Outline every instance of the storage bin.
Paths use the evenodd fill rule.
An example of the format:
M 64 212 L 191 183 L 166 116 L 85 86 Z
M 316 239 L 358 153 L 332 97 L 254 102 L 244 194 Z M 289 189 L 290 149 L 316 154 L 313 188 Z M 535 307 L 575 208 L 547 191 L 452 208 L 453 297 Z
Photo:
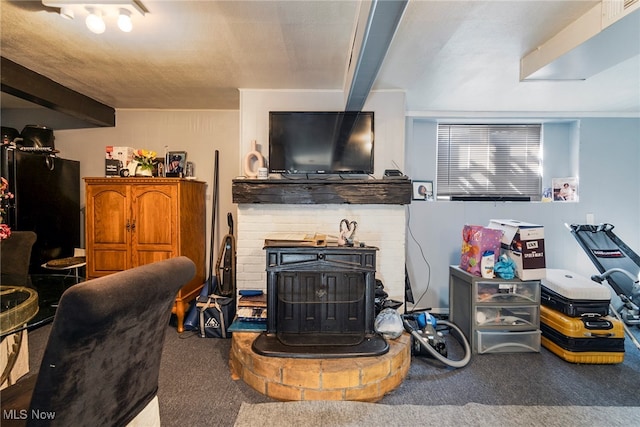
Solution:
M 539 306 L 495 306 L 483 305 L 481 306 L 476 306 L 474 319 L 476 327 L 500 327 L 503 329 L 507 328 L 511 330 L 524 329 L 538 329 L 539 323 Z
M 486 352 L 512 352 L 539 351 L 540 341 L 540 280 L 523 281 L 517 278 L 507 280 L 499 278 L 488 279 L 472 275 L 455 266 L 450 266 L 449 296 L 450 305 L 449 320 L 458 326 L 469 341 L 473 353 Z M 485 339 L 481 344 L 477 341 L 483 333 L 497 333 L 497 339 L 492 335 L 484 335 Z M 517 335 L 524 332 L 533 334 L 533 338 L 529 335 Z M 515 334 L 513 340 L 509 339 L 511 333 Z M 487 350 L 496 346 L 496 350 Z
M 516 331 L 490 331 L 476 330 L 477 354 L 492 353 L 508 353 L 531 352 L 540 352 L 540 340 L 541 334 L 540 330 L 515 332 Z
M 540 297 L 540 281 L 512 282 L 494 282 L 478 282 L 477 287 L 476 302 L 499 303 L 532 303 L 537 304 Z

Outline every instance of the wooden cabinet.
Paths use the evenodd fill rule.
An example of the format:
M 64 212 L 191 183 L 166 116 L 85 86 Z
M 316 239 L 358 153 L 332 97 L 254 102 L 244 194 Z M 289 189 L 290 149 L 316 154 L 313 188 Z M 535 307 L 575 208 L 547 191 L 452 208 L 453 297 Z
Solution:
M 146 264 L 178 256 L 188 256 L 196 265 L 196 276 L 179 291 L 173 310 L 178 319 L 178 331 L 182 332 L 185 311 L 189 302 L 198 296 L 205 280 L 206 236 L 205 201 L 206 186 L 204 182 L 171 178 L 85 178 L 86 188 L 86 238 L 87 278 L 91 279 Z

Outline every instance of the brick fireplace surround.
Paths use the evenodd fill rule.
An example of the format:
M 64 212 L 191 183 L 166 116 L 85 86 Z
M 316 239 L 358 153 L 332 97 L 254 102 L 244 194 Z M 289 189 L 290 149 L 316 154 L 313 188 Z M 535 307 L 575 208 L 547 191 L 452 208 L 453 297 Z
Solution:
M 400 301 L 404 301 L 405 231 L 405 207 L 397 205 L 318 205 L 240 204 L 238 208 L 237 233 L 237 269 L 236 276 L 238 289 L 257 289 L 266 290 L 265 253 L 263 249 L 265 238 L 274 236 L 311 234 L 318 233 L 337 236 L 341 219 L 345 218 L 358 223 L 356 239 L 364 242 L 368 245 L 378 247 L 376 278 L 382 281 L 389 298 Z
M 234 185 L 234 202 L 238 204 L 236 241 L 237 255 L 236 281 L 238 290 L 259 289 L 266 291 L 267 277 L 265 269 L 266 254 L 264 248 L 265 239 L 317 233 L 338 236 L 340 222 L 343 218 L 357 222 L 356 240 L 378 248 L 376 267 L 376 278 L 382 281 L 390 299 L 404 301 L 406 209 L 403 205 L 411 200 L 411 183 L 407 181 L 408 194 L 402 194 L 405 202 L 394 204 L 377 204 L 373 201 L 336 203 L 317 203 L 307 201 L 303 203 L 249 203 Z M 261 356 L 252 351 L 251 345 L 258 333 L 236 332 L 233 336 L 230 363 L 233 379 L 241 379 L 258 391 L 270 397 L 281 400 L 346 400 L 377 401 L 400 384 L 408 372 L 410 361 L 410 337 L 406 334 L 390 342 L 390 351 L 382 356 L 333 359 L 316 359 Z
M 251 351 L 251 345 L 259 333 L 243 332 L 234 332 L 229 363 L 233 379 L 243 381 L 257 391 L 271 398 L 283 401 L 330 400 L 339 401 L 344 400 L 370 402 L 377 402 L 386 394 L 396 389 L 402 382 L 408 373 L 411 359 L 410 336 L 406 333 L 397 339 L 390 341 L 390 351 L 382 356 L 332 359 L 304 359 L 261 356 Z

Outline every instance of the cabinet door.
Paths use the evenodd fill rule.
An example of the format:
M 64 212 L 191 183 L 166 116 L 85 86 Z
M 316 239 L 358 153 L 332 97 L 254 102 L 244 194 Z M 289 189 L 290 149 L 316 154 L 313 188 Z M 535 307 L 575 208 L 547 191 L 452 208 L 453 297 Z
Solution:
M 129 187 L 125 185 L 110 184 L 106 185 L 88 185 L 86 189 L 86 228 L 88 259 L 87 272 L 88 278 L 102 276 L 130 268 L 131 253 L 130 251 L 131 223 L 129 215 Z
M 132 262 L 134 266 L 138 266 L 178 256 L 178 216 L 177 185 L 151 185 L 138 185 L 132 186 L 131 206 L 132 214 L 132 237 L 131 241 L 132 255 Z

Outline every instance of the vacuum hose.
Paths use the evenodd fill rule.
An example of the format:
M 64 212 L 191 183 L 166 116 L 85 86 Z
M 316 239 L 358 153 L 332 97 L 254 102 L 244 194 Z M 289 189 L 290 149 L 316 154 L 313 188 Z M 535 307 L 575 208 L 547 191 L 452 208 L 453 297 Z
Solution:
M 438 323 L 449 327 L 456 332 L 459 336 L 458 340 L 464 348 L 464 357 L 459 360 L 453 360 L 446 357 L 439 353 L 436 349 L 432 347 L 426 339 L 403 317 L 403 323 L 406 331 L 411 333 L 411 334 L 434 358 L 451 367 L 456 368 L 461 368 L 466 366 L 469 362 L 471 358 L 471 351 L 469 343 L 460 329 L 454 324 L 445 320 L 438 320 Z

